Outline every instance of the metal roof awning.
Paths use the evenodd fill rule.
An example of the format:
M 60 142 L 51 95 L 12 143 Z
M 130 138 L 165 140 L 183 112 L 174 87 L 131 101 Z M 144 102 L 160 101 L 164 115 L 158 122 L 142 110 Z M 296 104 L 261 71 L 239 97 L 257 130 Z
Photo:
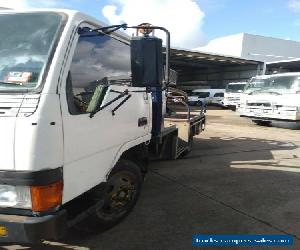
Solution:
M 288 67 L 299 67 L 300 65 L 300 58 L 296 59 L 290 60 L 285 60 L 272 62 L 268 62 L 267 65 L 268 66 L 281 67 L 279 66 Z
M 268 65 L 277 64 L 283 64 L 288 63 L 286 64 L 293 63 L 291 64 L 300 63 L 300 58 L 292 58 L 294 59 L 282 60 L 269 62 L 265 63 Z
M 299 72 L 300 70 L 300 58 L 295 58 L 297 59 L 286 60 L 271 62 L 266 63 L 266 72 L 270 74 L 270 73 L 274 73 L 276 70 L 277 74 L 279 72 Z
M 170 60 L 171 66 L 176 68 L 176 66 L 181 67 L 191 67 L 200 69 L 205 68 L 215 67 L 217 68 L 227 66 L 231 66 L 252 65 L 256 65 L 263 64 L 263 62 L 251 60 L 242 59 L 242 58 L 228 56 L 222 55 L 212 54 L 195 51 L 186 50 L 180 49 L 176 49 L 172 48 L 170 51 Z

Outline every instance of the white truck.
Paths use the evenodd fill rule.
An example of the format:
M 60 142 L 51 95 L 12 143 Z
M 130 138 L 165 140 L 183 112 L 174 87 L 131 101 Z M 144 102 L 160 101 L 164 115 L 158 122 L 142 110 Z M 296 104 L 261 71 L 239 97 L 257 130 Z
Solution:
M 246 86 L 247 82 L 233 82 L 227 84 L 224 95 L 224 106 L 234 111 L 236 110 L 240 102 L 241 95 L 244 90 L 245 86 Z
M 13 10 L 1 10 L 0 15 L 0 164 L 0 243 L 6 242 L 33 243 L 42 239 L 56 239 L 61 237 L 67 228 L 74 225 L 81 229 L 96 230 L 100 227 L 109 227 L 117 223 L 128 214 L 135 204 L 140 194 L 143 177 L 147 171 L 148 160 L 153 158 L 174 159 L 191 150 L 191 141 L 194 135 L 199 133 L 205 122 L 204 114 L 182 117 L 176 115 L 176 110 L 168 116 L 165 111 L 166 99 L 164 95 L 167 91 L 169 75 L 169 32 L 161 27 L 151 27 L 147 24 L 133 28 L 137 29 L 145 35 L 129 38 L 117 30 L 121 28 L 131 28 L 126 25 L 105 26 L 95 19 L 76 11 L 57 9 L 19 11 Z M 165 75 L 163 61 L 162 40 L 151 35 L 154 28 L 166 31 L 167 39 Z M 184 126 L 176 126 L 184 122 Z
M 262 125 L 267 125 L 275 121 L 296 122 L 300 122 L 300 72 L 294 73 L 287 73 L 268 75 L 264 75 L 253 77 L 246 86 L 245 90 L 241 98 L 239 111 L 241 116 L 250 118 L 256 123 Z

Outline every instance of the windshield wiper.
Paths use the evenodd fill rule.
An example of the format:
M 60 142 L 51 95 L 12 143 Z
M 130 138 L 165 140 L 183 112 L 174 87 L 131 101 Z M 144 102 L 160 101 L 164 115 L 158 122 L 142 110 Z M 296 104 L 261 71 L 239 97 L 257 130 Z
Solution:
M 88 27 L 79 27 L 78 29 L 78 33 L 79 35 L 90 36 L 95 36 L 92 33 L 96 32 L 103 35 L 106 34 L 110 34 L 122 28 L 125 29 L 127 28 L 127 24 L 125 22 L 124 24 L 116 25 L 107 26 L 95 29 L 91 29 Z
M 19 86 L 24 87 L 18 83 L 10 82 L 4 82 L 0 81 L 0 85 L 6 85 Z
M 283 95 L 281 93 L 274 91 L 272 91 L 266 90 L 266 94 L 267 93 L 278 95 Z
M 127 96 L 117 107 L 113 109 L 112 114 L 113 115 L 114 115 L 116 110 L 126 102 L 131 96 L 128 91 L 129 90 L 124 90 L 126 91 L 122 92 L 116 97 L 115 98 L 108 102 L 104 105 L 97 108 L 93 111 L 90 114 L 90 118 L 93 118 L 95 115 L 97 113 L 105 108 L 109 106 L 113 103 L 125 96 Z

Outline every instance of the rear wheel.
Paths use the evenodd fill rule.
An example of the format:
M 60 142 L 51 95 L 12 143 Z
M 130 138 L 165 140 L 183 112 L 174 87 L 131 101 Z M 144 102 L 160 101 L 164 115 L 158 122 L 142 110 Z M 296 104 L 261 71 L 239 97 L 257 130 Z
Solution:
M 204 131 L 206 127 L 206 123 L 204 121 L 201 125 L 201 131 Z
M 78 230 L 89 233 L 95 232 L 107 229 L 115 225 L 128 215 L 135 205 L 140 194 L 143 178 L 140 168 L 134 163 L 128 160 L 120 160 L 110 174 L 107 181 L 106 186 L 102 195 L 95 195 L 94 199 L 98 200 L 96 204 L 89 212 L 88 217 L 74 227 Z

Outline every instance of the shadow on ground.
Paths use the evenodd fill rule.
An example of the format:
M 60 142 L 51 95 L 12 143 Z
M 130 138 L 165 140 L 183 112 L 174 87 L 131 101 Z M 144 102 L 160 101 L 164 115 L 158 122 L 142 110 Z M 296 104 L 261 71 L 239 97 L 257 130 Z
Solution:
M 150 166 L 150 171 L 144 185 L 143 192 L 135 209 L 122 223 L 107 231 L 84 238 L 70 231 L 66 238 L 58 243 L 52 242 L 47 242 L 40 248 L 33 249 L 127 249 L 192 249 L 191 243 L 192 235 L 197 233 L 218 234 L 291 234 L 299 239 L 300 217 L 299 209 L 300 205 L 300 156 L 297 145 L 274 140 L 265 140 L 243 137 L 209 137 L 205 139 L 195 139 L 193 152 L 185 158 L 174 161 L 153 162 Z M 299 242 L 296 238 L 295 247 L 299 247 Z M 4 249 L 23 249 L 10 247 Z M 270 249 L 260 247 L 259 249 Z

